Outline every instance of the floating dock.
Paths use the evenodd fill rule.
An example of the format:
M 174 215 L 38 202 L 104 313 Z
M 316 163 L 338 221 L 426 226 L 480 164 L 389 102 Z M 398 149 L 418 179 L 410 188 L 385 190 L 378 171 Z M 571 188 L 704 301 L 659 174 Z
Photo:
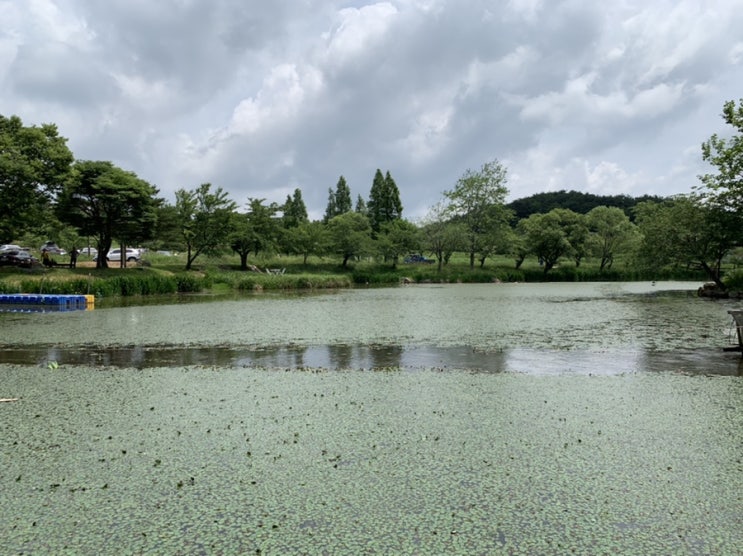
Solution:
M 51 312 L 83 310 L 93 310 L 95 303 L 95 296 L 91 295 L 36 294 L 0 294 L 0 311 L 5 312 Z

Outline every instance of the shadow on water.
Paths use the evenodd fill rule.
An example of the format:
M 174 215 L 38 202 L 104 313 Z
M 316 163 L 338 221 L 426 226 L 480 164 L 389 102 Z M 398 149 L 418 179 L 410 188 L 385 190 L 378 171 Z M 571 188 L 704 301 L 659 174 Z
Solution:
M 97 367 L 144 368 L 189 366 L 252 367 L 272 369 L 384 370 L 399 369 L 412 371 L 425 368 L 491 373 L 517 373 L 539 375 L 572 374 L 581 375 L 615 375 L 637 373 L 661 373 L 665 372 L 696 375 L 743 376 L 743 358 L 737 353 L 726 353 L 719 349 L 704 349 L 667 351 L 627 350 L 609 350 L 605 351 L 514 348 L 493 352 L 479 351 L 467 346 L 451 347 L 376 345 L 326 345 L 322 346 L 277 346 L 254 348 L 227 346 L 192 347 L 174 346 L 142 346 L 71 348 L 51 346 L 0 348 L 0 364 L 41 365 L 54 361 L 61 365 L 81 365 Z

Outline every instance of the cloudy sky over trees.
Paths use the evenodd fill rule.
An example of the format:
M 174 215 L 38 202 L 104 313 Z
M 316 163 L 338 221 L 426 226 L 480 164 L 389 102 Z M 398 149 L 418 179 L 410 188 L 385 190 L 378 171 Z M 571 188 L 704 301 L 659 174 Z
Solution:
M 406 218 L 421 217 L 466 170 L 496 158 L 509 168 L 509 200 L 548 190 L 573 189 L 600 194 L 661 194 L 688 193 L 708 167 L 701 161 L 700 143 L 716 132 L 728 133 L 719 115 L 724 101 L 743 98 L 743 0 L 589 2 L 585 0 L 395 0 L 375 2 L 327 0 L 0 0 L 0 114 L 20 116 L 25 125 L 56 123 L 77 159 L 108 160 L 154 184 L 171 203 L 175 189 L 192 189 L 205 181 L 224 188 L 242 208 L 250 196 L 280 202 L 299 186 L 312 218 L 321 218 L 330 189 L 344 174 L 353 195 L 367 197 L 377 168 L 391 172 L 399 188 Z

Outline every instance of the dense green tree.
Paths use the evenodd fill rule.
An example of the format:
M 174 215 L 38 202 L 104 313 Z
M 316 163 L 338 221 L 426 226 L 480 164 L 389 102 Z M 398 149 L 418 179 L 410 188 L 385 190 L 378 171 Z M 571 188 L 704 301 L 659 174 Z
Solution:
M 516 269 L 520 268 L 526 258 L 529 254 L 528 242 L 525 233 L 525 229 L 522 225 L 515 228 L 509 228 L 506 233 L 507 237 L 506 241 L 508 246 L 507 252 L 514 260 Z
M 328 232 L 326 226 L 321 222 L 314 222 L 307 221 L 301 223 L 299 226 L 286 230 L 284 239 L 287 252 L 302 255 L 303 259 L 303 264 L 307 265 L 307 260 L 310 255 L 321 255 L 325 253 L 328 247 Z
M 379 232 L 384 224 L 395 220 L 401 218 L 403 209 L 398 188 L 389 171 L 383 176 L 381 170 L 377 168 L 373 181 L 367 206 L 367 212 L 374 235 Z
M 331 219 L 328 223 L 329 244 L 331 251 L 342 257 L 342 266 L 345 268 L 352 257 L 359 257 L 370 253 L 372 249 L 371 229 L 369 220 L 361 214 L 354 212 L 347 212 Z
M 179 224 L 177 208 L 172 204 L 163 202 L 156 207 L 156 224 L 152 242 L 148 242 L 148 246 L 156 250 L 184 251 L 185 247 Z
M 240 256 L 240 270 L 247 270 L 247 260 L 250 253 L 256 255 L 260 252 L 272 251 L 276 247 L 279 235 L 280 225 L 275 216 L 279 209 L 274 203 L 264 205 L 265 199 L 250 198 L 248 204 L 248 211 L 244 214 L 233 213 L 233 222 L 228 239 L 231 249 Z
M 467 170 L 459 179 L 453 190 L 443 192 L 449 202 L 448 209 L 451 217 L 464 225 L 467 231 L 468 250 L 470 261 L 470 268 L 474 268 L 475 258 L 484 236 L 496 233 L 498 229 L 507 226 L 510 218 L 510 213 L 504 205 L 508 190 L 506 186 L 506 169 L 498 160 L 485 163 L 478 171 Z
M 721 264 L 724 257 L 733 249 L 740 244 L 740 235 L 743 224 L 742 214 L 732 211 L 720 210 L 697 196 L 691 195 L 675 197 L 662 203 L 643 202 L 637 206 L 637 224 L 643 237 L 638 258 L 649 268 L 659 268 L 671 264 L 680 264 L 688 266 L 697 266 L 705 271 L 708 277 L 715 282 L 720 289 L 725 290 L 721 274 Z
M 466 249 L 467 245 L 467 231 L 463 224 L 453 222 L 449 219 L 448 208 L 443 202 L 439 202 L 431 208 L 423 220 L 421 229 L 422 239 L 422 249 L 433 254 L 437 261 L 439 273 L 442 269 L 444 264 L 454 252 Z
M 131 172 L 122 170 L 108 161 L 79 161 L 74 164 L 71 175 L 58 197 L 57 212 L 60 219 L 78 229 L 81 236 L 88 237 L 95 237 L 98 256 L 95 265 L 99 268 L 107 267 L 107 255 L 115 238 L 120 241 L 122 248 L 150 238 L 154 232 L 157 219 L 157 208 L 163 200 L 157 198 L 157 189 Z M 121 265 L 126 266 L 125 257 L 122 257 Z
M 287 200 L 281 208 L 283 214 L 282 221 L 284 228 L 288 228 L 295 227 L 308 220 L 308 213 L 300 189 L 296 188 L 293 193 L 293 196 L 287 196 Z
M 42 223 L 54 197 L 62 188 L 69 175 L 74 158 L 66 143 L 66 139 L 60 136 L 55 125 L 47 124 L 40 126 L 24 126 L 21 119 L 16 116 L 7 117 L 0 115 L 0 243 L 9 243 L 27 231 L 35 229 Z
M 498 222 L 497 225 L 487 227 L 484 232 L 478 235 L 476 243 L 477 258 L 481 268 L 484 268 L 486 259 L 496 254 L 508 252 L 509 248 L 509 241 L 511 238 L 511 228 L 505 222 L 500 220 L 500 209 L 496 206 L 493 221 Z
M 709 140 L 703 143 L 702 148 L 703 159 L 717 168 L 717 173 L 704 175 L 700 178 L 708 190 L 706 197 L 724 210 L 732 210 L 743 213 L 743 99 L 739 100 L 737 107 L 734 101 L 729 101 L 724 104 L 722 115 L 726 124 L 732 126 L 736 133 L 727 138 L 720 137 L 716 134 L 712 135 Z
M 420 229 L 413 224 L 403 219 L 396 219 L 383 224 L 377 237 L 377 248 L 385 260 L 392 260 L 392 268 L 396 268 L 400 256 L 404 256 L 409 253 L 416 253 L 420 251 L 422 241 Z
M 570 254 L 572 247 L 567 234 L 560 209 L 554 209 L 547 214 L 533 214 L 526 219 L 519 221 L 517 228 L 524 236 L 527 250 L 536 256 L 543 266 L 543 271 L 545 275 L 556 265 L 561 258 Z
M 179 189 L 175 194 L 179 225 L 186 246 L 187 254 L 186 270 L 190 270 L 195 259 L 203 253 L 207 254 L 217 252 L 226 240 L 233 222 L 232 214 L 237 206 L 220 186 L 212 192 L 210 183 L 205 183 L 192 190 Z
M 589 250 L 589 230 L 586 215 L 578 213 L 569 209 L 558 208 L 551 211 L 555 213 L 559 216 L 560 224 L 565 232 L 567 240 L 570 244 L 570 255 L 575 263 L 575 267 L 579 267 L 581 262 Z
M 615 255 L 623 251 L 627 251 L 637 236 L 637 229 L 623 210 L 617 207 L 600 206 L 592 209 L 587 215 L 587 222 L 590 232 L 588 243 L 590 253 L 600 259 L 600 271 L 611 268 Z

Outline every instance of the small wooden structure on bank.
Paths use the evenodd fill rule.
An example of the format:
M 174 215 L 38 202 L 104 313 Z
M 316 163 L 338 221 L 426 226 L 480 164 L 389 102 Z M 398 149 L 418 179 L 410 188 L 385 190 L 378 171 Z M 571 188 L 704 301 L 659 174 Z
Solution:
M 740 351 L 743 356 L 743 310 L 729 310 L 728 313 L 732 316 L 736 330 L 738 342 L 738 348 L 731 348 L 731 351 Z

